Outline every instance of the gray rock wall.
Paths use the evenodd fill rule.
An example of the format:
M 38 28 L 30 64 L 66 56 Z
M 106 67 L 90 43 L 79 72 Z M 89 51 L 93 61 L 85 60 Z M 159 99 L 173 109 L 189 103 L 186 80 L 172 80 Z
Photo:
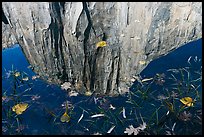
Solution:
M 102 94 L 114 95 L 128 91 L 131 82 L 130 79 L 141 72 L 147 65 L 152 60 L 186 43 L 202 37 L 202 2 L 17 2 L 3 2 L 2 7 L 9 24 L 1 27 L 9 26 L 12 30 L 13 35 L 22 47 L 25 54 L 31 64 L 36 66 L 35 71 L 49 81 L 60 84 L 65 81 L 71 82 L 79 92 L 83 92 L 87 90 Z M 108 46 L 96 49 L 96 43 L 104 39 L 108 44 Z M 3 40 L 3 44 L 8 42 Z

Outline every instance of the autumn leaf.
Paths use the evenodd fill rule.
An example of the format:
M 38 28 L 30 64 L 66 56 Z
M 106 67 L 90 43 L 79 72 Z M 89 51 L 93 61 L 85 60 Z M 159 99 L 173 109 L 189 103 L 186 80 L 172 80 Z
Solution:
M 15 78 L 16 77 L 19 77 L 20 76 L 20 72 L 18 72 L 14 73 Z
M 69 122 L 70 121 L 70 117 L 67 113 L 66 111 L 61 117 L 61 119 L 60 117 L 61 122 Z
M 139 64 L 143 65 L 146 64 L 146 61 L 139 61 Z
M 185 105 L 189 107 L 193 106 L 193 102 L 194 102 L 192 98 L 190 97 L 183 97 L 185 98 L 181 98 L 180 101 Z
M 172 112 L 174 112 L 174 107 L 172 103 L 168 102 L 165 101 L 167 105 L 167 108 Z
M 90 91 L 86 91 L 85 94 L 85 96 L 91 96 L 92 94 L 92 92 Z
M 22 114 L 28 107 L 28 104 L 26 103 L 20 103 L 12 107 L 12 111 L 13 111 L 18 115 Z
M 105 41 L 101 41 L 97 43 L 96 46 L 99 47 L 103 47 L 107 46 L 107 42 Z
M 30 79 L 27 77 L 22 78 L 23 81 L 28 81 Z

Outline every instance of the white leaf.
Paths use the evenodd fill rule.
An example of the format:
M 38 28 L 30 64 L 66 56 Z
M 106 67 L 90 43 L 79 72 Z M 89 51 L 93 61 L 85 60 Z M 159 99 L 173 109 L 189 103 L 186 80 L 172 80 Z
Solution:
M 189 57 L 187 62 L 190 64 L 191 64 L 190 61 L 190 60 L 192 56 Z
M 74 91 L 71 91 L 68 93 L 70 97 L 73 96 L 78 96 L 78 93 Z
M 95 114 L 97 115 L 92 115 L 91 118 L 100 117 L 105 115 L 103 114 Z
M 174 131 L 174 130 L 176 123 L 177 122 L 175 122 L 172 127 L 172 131 Z
M 141 81 L 143 82 L 148 81 L 154 79 L 152 78 L 146 78 Z
M 115 127 L 116 126 L 112 126 L 108 131 L 107 133 L 111 133 L 112 131 Z
M 78 123 L 81 121 L 84 115 L 84 110 L 78 121 Z
M 125 112 L 125 108 L 123 106 L 123 117 L 126 118 Z
M 111 103 L 109 108 L 114 110 L 115 109 L 116 109 Z

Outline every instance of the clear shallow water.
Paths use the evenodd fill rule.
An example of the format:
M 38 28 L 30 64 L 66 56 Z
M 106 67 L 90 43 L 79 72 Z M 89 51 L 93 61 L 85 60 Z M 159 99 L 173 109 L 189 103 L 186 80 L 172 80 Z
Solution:
M 29 104 L 29 108 L 21 115 L 19 115 L 19 124 L 25 126 L 20 133 L 16 131 L 19 127 L 16 121 L 15 113 L 11 111 L 12 112 L 12 116 L 9 120 L 6 113 L 15 103 L 11 101 L 8 101 L 6 106 L 3 101 L 3 107 L 6 111 L 2 111 L 2 128 L 6 130 L 2 131 L 3 134 L 90 134 L 97 133 L 106 134 L 111 127 L 115 126 L 111 134 L 124 134 L 124 130 L 130 125 L 136 127 L 140 125 L 142 121 L 140 117 L 140 114 L 151 129 L 147 128 L 147 132 L 143 132 L 140 134 L 166 134 L 167 128 L 163 126 L 159 127 L 157 119 L 162 119 L 162 116 L 168 112 L 167 108 L 163 106 L 159 108 L 162 104 L 160 100 L 158 101 L 157 96 L 162 95 L 166 96 L 174 90 L 176 93 L 175 84 L 172 80 L 167 78 L 171 76 L 171 72 L 166 70 L 171 69 L 177 69 L 185 67 L 194 66 L 189 68 L 192 79 L 200 77 L 194 71 L 199 71 L 202 64 L 200 60 L 202 56 L 202 40 L 200 40 L 190 43 L 168 54 L 153 61 L 142 71 L 141 76 L 143 78 L 155 77 L 158 72 L 160 74 L 165 73 L 165 82 L 160 85 L 153 83 L 148 87 L 149 82 L 143 84 L 147 85 L 142 87 L 138 82 L 135 82 L 130 89 L 135 94 L 129 94 L 122 96 L 112 98 L 108 97 L 90 97 L 79 95 L 76 97 L 69 97 L 66 91 L 62 90 L 58 85 L 47 84 L 44 80 L 38 79 L 32 80 L 32 76 L 36 75 L 32 70 L 28 68 L 29 65 L 19 46 L 17 45 L 9 49 L 3 50 L 2 55 L 2 93 L 7 96 L 13 93 L 13 85 L 14 81 L 12 77 L 6 78 L 7 74 L 12 68 L 22 73 L 25 72 L 25 75 L 29 77 L 29 80 L 19 84 L 20 85 L 24 85 L 16 88 L 17 95 L 30 88 L 30 90 L 21 95 L 19 102 L 24 102 Z M 192 134 L 196 133 L 200 134 L 201 125 L 195 123 L 193 124 L 190 122 L 186 124 L 186 122 L 178 121 L 176 124 L 175 129 L 178 134 Z M 68 112 L 71 118 L 70 123 L 61 123 L 60 118 L 65 111 L 64 107 L 62 105 L 67 100 L 72 106 Z M 201 100 L 189 111 L 193 114 L 202 107 Z M 174 118 L 166 119 L 166 126 L 172 127 L 176 120 Z M 91 118 L 92 115 L 101 113 L 105 115 L 104 117 Z M 143 92 L 148 91 L 147 98 L 141 98 L 142 95 L 139 91 Z M 195 85 L 201 85 L 198 89 L 200 95 L 201 95 L 202 87 L 200 80 Z M 195 97 L 195 93 L 187 93 L 180 96 L 184 97 L 187 95 Z M 175 106 L 180 106 L 178 99 L 175 99 Z M 183 83 L 189 80 L 186 78 L 187 73 L 184 73 L 185 77 Z M 179 79 L 180 77 L 180 72 L 174 76 Z M 34 96 L 38 96 L 40 99 L 32 100 Z M 189 65 L 188 60 L 191 55 L 191 65 Z M 114 110 L 110 108 L 110 104 L 116 108 Z M 185 90 L 186 86 L 182 86 L 181 90 Z M 83 113 L 83 117 L 79 123 L 78 122 Z M 8 123 L 14 123 L 10 128 Z M 124 117 L 123 112 L 124 108 L 126 118 Z M 153 113 L 158 109 L 155 116 Z M 198 61 L 194 61 L 196 57 Z M 193 129 L 189 128 L 193 126 Z

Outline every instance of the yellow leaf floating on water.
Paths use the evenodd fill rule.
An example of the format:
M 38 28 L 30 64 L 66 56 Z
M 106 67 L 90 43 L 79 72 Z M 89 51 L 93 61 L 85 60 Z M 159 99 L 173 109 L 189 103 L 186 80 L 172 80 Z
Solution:
M 99 47 L 103 47 L 107 46 L 107 42 L 105 41 L 101 41 L 97 43 L 96 46 Z
M 20 103 L 12 107 L 12 111 L 13 111 L 18 115 L 22 114 L 28 107 L 28 104 L 26 103 Z
M 172 103 L 168 102 L 166 102 L 168 109 L 172 112 L 174 112 L 174 107 Z
M 20 76 L 20 72 L 16 72 L 14 75 L 15 77 L 19 77 Z
M 92 92 L 90 91 L 86 91 L 85 94 L 85 96 L 91 96 L 92 94 Z
M 146 61 L 139 61 L 139 64 L 143 65 L 146 64 Z
M 184 105 L 189 106 L 187 107 L 193 106 L 193 102 L 194 102 L 192 98 L 190 97 L 183 97 L 185 98 L 181 98 L 180 100 Z
M 70 121 L 70 117 L 67 113 L 66 111 L 61 117 L 61 119 L 60 117 L 61 122 L 69 122 Z

